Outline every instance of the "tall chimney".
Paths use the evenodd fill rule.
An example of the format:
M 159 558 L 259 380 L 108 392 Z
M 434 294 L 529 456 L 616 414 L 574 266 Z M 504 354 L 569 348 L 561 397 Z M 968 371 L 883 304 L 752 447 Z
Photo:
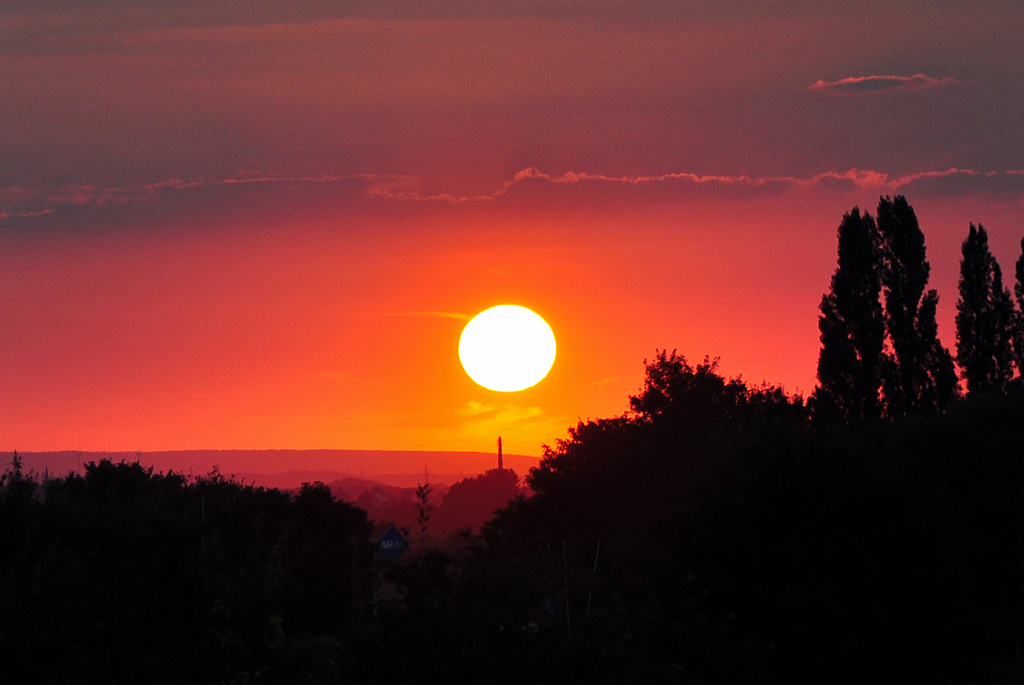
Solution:
M 498 440 L 498 469 L 503 471 L 502 443 L 501 437 L 499 435 Z

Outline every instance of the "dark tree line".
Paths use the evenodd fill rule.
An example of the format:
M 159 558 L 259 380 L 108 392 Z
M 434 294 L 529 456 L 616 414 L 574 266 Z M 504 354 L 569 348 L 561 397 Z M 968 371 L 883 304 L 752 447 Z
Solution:
M 776 388 L 721 377 L 712 359 L 693 366 L 677 354 L 662 352 L 646 365 L 645 384 L 623 416 L 582 422 L 555 444 L 528 477 L 534 495 L 515 499 L 457 554 L 428 549 L 390 564 L 370 559 L 370 525 L 364 514 L 313 483 L 293 496 L 209 477 L 193 481 L 129 464 L 91 463 L 84 473 L 39 483 L 12 468 L 0 484 L 0 662 L 3 672 L 46 683 L 363 683 L 454 682 L 727 683 L 864 682 L 882 672 L 909 682 L 985 682 L 993 668 L 1011 671 L 1024 637 L 1021 554 L 1024 537 L 1024 427 L 1019 386 L 1006 395 L 977 393 L 938 413 L 846 424 L 812 421 L 803 401 Z
M 363 511 L 333 499 L 321 484 L 306 485 L 296 496 L 232 482 L 216 474 L 193 481 L 175 473 L 157 474 L 137 464 L 89 463 L 83 473 L 39 482 L 23 474 L 16 460 L 0 481 L 0 681 L 58 683 L 200 683 L 317 682 L 320 676 L 360 675 L 363 661 L 358 655 L 372 578 L 371 528 Z
M 661 353 L 647 365 L 645 385 L 624 416 L 581 423 L 553 447 L 528 478 L 535 494 L 501 511 L 483 532 L 480 551 L 470 558 L 466 573 L 491 599 L 491 614 L 477 616 L 476 633 L 501 637 L 503 625 L 536 625 L 537 641 L 518 634 L 495 640 L 489 648 L 503 655 L 543 654 L 542 664 L 566 676 L 594 682 L 866 682 L 883 673 L 896 682 L 986 682 L 994 669 L 1010 670 L 1024 636 L 1021 553 L 1024 536 L 1024 421 L 1020 421 L 1020 387 L 1005 395 L 976 395 L 953 403 L 944 411 L 853 424 L 813 421 L 802 402 L 778 389 L 720 377 L 712 360 L 693 366 L 675 353 Z M 517 601 L 500 600 L 502 586 Z
M 943 410 L 961 393 L 952 354 L 938 340 L 936 314 L 939 298 L 935 289 L 927 289 L 930 270 L 923 235 L 913 209 L 902 196 L 880 198 L 876 220 L 856 207 L 844 216 L 838 231 L 838 262 L 829 292 L 822 297 L 819 325 L 822 345 L 818 363 L 819 386 L 810 400 L 816 415 L 848 421 L 883 416 L 894 418 L 917 412 Z M 1024 240 L 1017 266 L 1017 308 L 1003 283 L 1000 267 L 988 248 L 986 230 L 972 226 L 962 247 L 957 324 L 957 362 L 970 394 L 992 388 L 1002 390 L 1024 366 L 1024 291 L 1021 284 L 1024 277 Z
M 963 244 L 956 358 L 968 392 L 959 397 L 952 355 L 938 342 L 923 235 L 908 203 L 899 197 L 880 201 L 876 219 L 854 208 L 839 225 L 838 267 L 821 305 L 820 388 L 807 404 L 777 387 L 722 377 L 712 358 L 693 365 L 675 352 L 660 351 L 646 364 L 643 386 L 622 416 L 580 422 L 552 446 L 526 478 L 533 494 L 512 500 L 457 552 L 427 548 L 391 564 L 374 558 L 367 514 L 313 483 L 292 494 L 237 484 L 214 474 L 194 480 L 129 464 L 88 464 L 84 474 L 38 482 L 13 465 L 0 480 L 0 682 L 83 683 L 481 683 L 861 683 L 871 681 L 969 683 L 1024 681 L 1024 423 L 1021 419 L 1021 309 L 1024 304 L 1024 240 L 1015 273 L 1015 307 L 979 225 Z M 448 493 L 468 505 L 490 506 L 471 491 L 514 487 L 513 473 L 495 470 Z M 424 490 L 422 527 L 441 522 L 443 505 L 429 521 Z

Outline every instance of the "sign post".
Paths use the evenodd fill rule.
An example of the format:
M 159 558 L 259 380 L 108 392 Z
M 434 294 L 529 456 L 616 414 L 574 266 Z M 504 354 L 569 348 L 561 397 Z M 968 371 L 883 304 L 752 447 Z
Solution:
M 411 545 L 405 538 L 394 526 L 390 526 L 377 540 L 377 548 L 380 555 L 385 558 L 391 561 L 395 561 L 403 555 Z

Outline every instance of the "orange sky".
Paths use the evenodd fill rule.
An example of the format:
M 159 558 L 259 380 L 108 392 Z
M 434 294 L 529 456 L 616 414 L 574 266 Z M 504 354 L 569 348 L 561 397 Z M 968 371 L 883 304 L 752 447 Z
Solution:
M 490 449 L 501 434 L 508 452 L 536 454 L 578 420 L 619 414 L 642 382 L 643 360 L 660 348 L 676 348 L 692 361 L 719 355 L 723 372 L 808 393 L 814 386 L 817 305 L 835 266 L 835 228 L 854 204 L 873 211 L 880 194 L 903 193 L 919 213 L 940 298 L 940 338 L 952 348 L 959 246 L 971 221 L 984 223 L 1004 272 L 1012 272 L 1024 227 L 1022 15 L 997 2 L 975 12 L 908 2 L 831 12 L 795 1 L 770 18 L 743 8 L 661 17 L 658 3 L 639 3 L 631 15 L 583 4 L 485 4 L 473 12 L 393 5 L 394 17 L 298 2 L 295 13 L 242 19 L 231 2 L 127 16 L 100 0 L 78 6 L 0 11 L 0 448 L 114 450 L 217 448 Z M 477 386 L 460 370 L 456 344 L 467 317 L 503 302 L 531 307 L 551 323 L 559 353 L 548 379 L 521 393 L 496 393 Z

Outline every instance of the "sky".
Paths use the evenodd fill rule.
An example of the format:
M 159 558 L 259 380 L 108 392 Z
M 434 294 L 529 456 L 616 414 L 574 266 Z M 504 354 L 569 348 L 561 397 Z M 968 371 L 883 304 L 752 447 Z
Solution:
M 984 224 L 1004 273 L 1012 274 L 1024 229 L 1024 19 L 1018 2 L 920 2 L 576 0 L 240 3 L 232 1 L 0 0 L 0 448 L 7 450 L 344 449 L 490 450 L 500 434 L 509 453 L 538 455 L 580 420 L 619 415 L 642 386 L 644 363 L 662 349 L 677 350 L 694 363 L 718 356 L 720 373 L 808 395 L 815 385 L 818 305 L 835 267 L 836 231 L 843 215 L 856 205 L 873 213 L 881 195 L 905 195 L 925 232 L 943 344 L 954 350 L 959 249 L 971 222 Z M 548 378 L 522 393 L 499 393 L 477 386 L 462 372 L 457 353 L 460 332 L 472 315 L 497 304 L 526 305 L 549 321 L 559 352 Z

